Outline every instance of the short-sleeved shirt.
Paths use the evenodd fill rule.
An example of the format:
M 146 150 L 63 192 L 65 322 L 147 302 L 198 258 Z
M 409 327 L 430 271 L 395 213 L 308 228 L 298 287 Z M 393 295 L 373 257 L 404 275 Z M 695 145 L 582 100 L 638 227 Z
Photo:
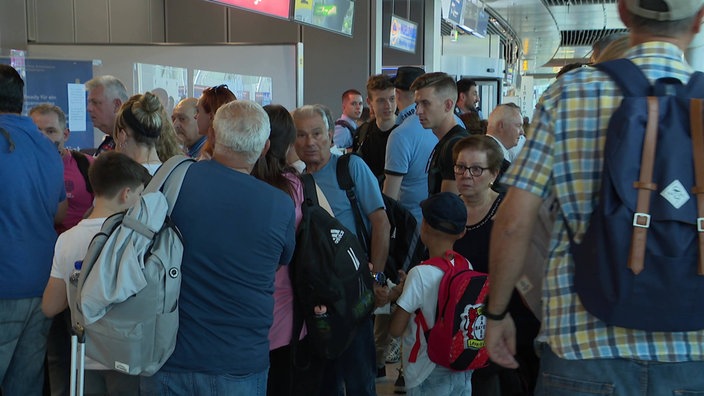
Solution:
M 83 218 L 86 212 L 93 205 L 93 194 L 88 192 L 84 175 L 81 172 L 74 156 L 68 151 L 62 158 L 64 169 L 64 181 L 68 205 L 66 216 L 60 227 L 57 227 L 57 232 L 61 233 L 69 229 L 79 223 Z M 82 153 L 76 153 L 85 157 L 91 164 L 94 159 Z
M 287 265 L 291 260 L 295 243 L 295 214 L 293 201 L 288 194 L 250 175 L 235 171 L 213 160 L 206 160 L 192 164 L 186 174 L 172 216 L 183 236 L 184 250 L 179 308 L 180 320 L 175 351 L 162 369 L 166 371 L 244 375 L 263 371 L 268 367 L 269 346 L 268 333 L 271 325 L 274 305 L 273 297 L 275 272 L 279 265 Z
M 400 125 L 392 131 L 388 138 L 385 163 L 385 173 L 390 175 L 403 176 L 399 192 L 398 202 L 405 208 L 409 210 L 420 225 L 422 218 L 422 214 L 419 203 L 428 197 L 428 163 L 433 149 L 438 142 L 437 137 L 429 130 L 423 128 L 415 112 L 415 105 L 414 103 L 399 113 Z
M 435 322 L 438 294 L 440 283 L 444 274 L 442 270 L 431 265 L 417 265 L 410 270 L 405 281 L 403 292 L 397 301 L 397 305 L 405 311 L 411 314 L 406 329 L 401 337 L 405 383 L 406 387 L 411 388 L 418 386 L 427 378 L 436 366 L 429 358 L 427 354 L 427 342 L 425 336 L 421 336 L 416 363 L 409 363 L 409 357 L 416 340 L 417 326 L 415 319 L 417 308 L 422 311 L 429 328 L 433 327 Z
M 465 137 L 469 136 L 468 132 L 461 125 L 455 125 L 441 138 L 433 150 L 429 164 L 428 173 L 428 188 L 429 196 L 441 192 L 441 185 L 443 180 L 450 180 L 455 181 L 454 176 L 452 150 L 456 142 Z
M 0 134 L 0 181 L 2 201 L 0 205 L 0 278 L 0 299 L 15 299 L 41 297 L 49 277 L 57 234 L 54 228 L 54 219 L 60 202 L 66 200 L 62 160 L 54 144 L 40 132 L 30 118 L 14 114 L 0 114 L 0 127 L 9 135 Z M 11 142 L 15 145 L 11 151 Z
M 356 131 L 357 127 L 356 121 L 352 119 L 344 114 L 335 122 L 333 139 L 335 146 L 344 149 L 352 147 L 353 143 L 353 138 L 352 131 Z
M 340 156 L 333 154 L 323 168 L 311 174 L 324 194 L 330 205 L 336 218 L 346 227 L 359 236 L 355 223 L 353 211 L 345 191 L 340 188 L 337 179 L 337 164 Z M 362 217 L 369 234 L 371 233 L 371 226 L 367 216 L 375 211 L 385 207 L 377 179 L 362 159 L 356 156 L 350 156 L 349 168 L 362 211 Z
M 621 101 L 621 91 L 606 74 L 593 68 L 580 68 L 564 75 L 548 88 L 538 105 L 526 144 L 504 177 L 506 183 L 546 199 L 552 190 L 556 194 L 563 216 L 567 220 L 576 240 L 580 241 L 586 230 L 600 189 L 604 143 L 609 119 Z M 551 249 L 543 289 L 544 302 L 541 335 L 557 355 L 566 359 L 617 358 L 664 361 L 704 360 L 704 331 L 688 332 L 651 332 L 609 326 L 586 311 L 575 292 L 573 283 L 574 263 L 569 252 L 569 240 L 564 221 L 556 221 L 552 233 Z M 649 42 L 631 47 L 625 55 L 641 68 L 651 82 L 658 78 L 674 77 L 687 82 L 693 69 L 683 61 L 683 52 L 673 44 L 661 42 Z
M 381 181 L 384 174 L 386 150 L 387 150 L 387 144 L 390 134 L 397 127 L 394 125 L 388 130 L 382 131 L 374 121 L 368 121 L 367 126 L 363 125 L 358 129 L 366 128 L 367 130 L 363 141 L 359 147 L 358 152 L 375 176 Z
M 106 218 L 102 218 L 94 218 L 81 220 L 79 223 L 59 236 L 56 243 L 50 277 L 64 280 L 68 296 L 69 279 L 75 268 L 76 261 L 82 261 L 94 236 L 101 230 L 102 225 Z M 111 368 L 108 368 L 87 356 L 85 358 L 85 368 L 89 370 L 107 370 Z M 69 301 L 69 308 L 72 308 L 72 301 Z

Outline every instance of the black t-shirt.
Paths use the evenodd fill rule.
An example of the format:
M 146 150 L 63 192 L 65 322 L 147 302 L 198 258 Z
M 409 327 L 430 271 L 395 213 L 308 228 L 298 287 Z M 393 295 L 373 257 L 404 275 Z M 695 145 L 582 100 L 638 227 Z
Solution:
M 459 125 L 455 125 L 452 129 L 450 129 L 436 145 L 431 155 L 428 168 L 428 190 L 430 195 L 441 192 L 441 185 L 443 180 L 454 180 L 454 176 L 452 150 L 456 142 L 465 137 L 469 136 L 468 131 Z
M 378 179 L 382 178 L 384 174 L 386 147 L 389 135 L 396 125 L 385 131 L 380 130 L 374 121 L 369 121 L 367 126 L 363 125 L 359 127 L 360 132 L 364 127 L 368 128 L 361 141 L 360 146 L 357 152 L 362 157 L 373 173 Z

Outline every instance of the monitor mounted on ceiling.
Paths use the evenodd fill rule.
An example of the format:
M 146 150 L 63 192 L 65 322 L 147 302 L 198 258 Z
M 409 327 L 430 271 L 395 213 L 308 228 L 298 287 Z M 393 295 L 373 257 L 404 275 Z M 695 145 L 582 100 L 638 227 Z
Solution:
M 418 24 L 414 22 L 392 15 L 391 18 L 391 23 L 389 41 L 389 47 L 402 51 L 411 53 L 415 53 L 418 28 Z
M 348 0 L 295 0 L 294 13 L 294 21 L 303 24 L 327 30 L 336 33 L 348 36 L 352 36 L 352 28 L 354 20 L 354 8 L 355 2 Z
M 290 0 L 207 0 L 207 1 L 230 7 L 237 8 L 283 19 L 290 19 Z

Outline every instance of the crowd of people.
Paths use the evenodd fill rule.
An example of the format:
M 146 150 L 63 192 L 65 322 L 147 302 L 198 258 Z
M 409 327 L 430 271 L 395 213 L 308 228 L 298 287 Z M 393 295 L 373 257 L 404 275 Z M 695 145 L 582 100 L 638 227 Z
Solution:
M 67 149 L 70 128 L 61 107 L 39 104 L 22 117 L 24 81 L 12 67 L 0 65 L 0 179 L 5 187 L 0 215 L 0 377 L 1 395 L 62 395 L 68 390 L 70 316 L 67 289 L 75 261 L 80 261 L 105 218 L 132 206 L 162 163 L 175 155 L 185 155 L 198 160 L 187 171 L 171 216 L 184 242 L 178 333 L 174 353 L 154 376 L 132 377 L 87 360 L 86 395 L 376 395 L 376 379 L 386 376 L 387 351 L 401 347 L 399 391 L 412 395 L 527 395 L 582 391 L 632 395 L 704 391 L 704 381 L 696 373 L 702 367 L 704 332 L 651 332 L 609 326 L 586 311 L 575 294 L 569 238 L 583 234 L 594 206 L 603 155 L 603 134 L 622 94 L 605 74 L 591 67 L 579 67 L 561 75 L 539 100 L 529 136 L 519 106 L 499 103 L 483 121 L 476 82 L 410 66 L 399 67 L 395 76 L 370 75 L 364 94 L 353 88 L 342 93 L 342 116 L 335 121 L 329 106 L 310 103 L 294 109 L 239 100 L 225 84 L 205 89 L 199 98 L 185 98 L 167 109 L 156 91 L 129 96 L 123 83 L 113 76 L 99 76 L 85 83 L 89 115 L 94 126 L 106 135 L 92 155 Z M 367 254 L 376 307 L 391 307 L 361 321 L 348 348 L 336 359 L 317 357 L 306 329 L 294 329 L 295 296 L 289 270 L 296 247 L 296 231 L 302 219 L 303 188 L 300 173 L 310 173 L 336 220 L 357 235 L 368 234 Z M 490 274 L 491 298 L 487 303 L 487 349 L 493 362 L 475 371 L 455 372 L 432 362 L 415 319 L 420 311 L 433 327 L 442 270 L 423 264 L 400 272 L 398 285 L 385 281 L 383 275 L 389 251 L 390 224 L 385 211 L 384 195 L 396 200 L 414 216 L 429 257 L 467 258 L 475 270 Z M 699 30 L 704 16 L 703 1 L 619 0 L 619 15 L 631 32 L 602 51 L 603 57 L 629 57 L 652 80 L 671 76 L 686 82 L 692 71 L 681 54 Z M 541 204 L 553 194 L 562 216 L 553 225 L 543 283 L 542 311 L 531 306 L 517 287 Z M 359 153 L 348 161 L 362 216 L 361 223 L 337 178 L 338 161 L 345 152 Z M 631 379 L 645 376 L 654 384 L 637 391 Z M 365 102 L 371 118 L 362 121 Z

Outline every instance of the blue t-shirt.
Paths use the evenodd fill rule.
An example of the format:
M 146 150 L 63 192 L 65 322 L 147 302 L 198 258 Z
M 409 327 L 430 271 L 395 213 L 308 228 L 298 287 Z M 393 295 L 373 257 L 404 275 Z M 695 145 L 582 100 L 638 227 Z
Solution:
M 345 191 L 339 187 L 336 174 L 339 155 L 331 154 L 330 160 L 323 168 L 312 174 L 315 181 L 324 194 L 330 205 L 336 218 L 346 227 L 353 232 L 357 233 L 353 212 Z M 377 179 L 363 160 L 356 156 L 350 156 L 349 169 L 355 185 L 356 194 L 362 210 L 363 220 L 367 228 L 367 232 L 371 235 L 371 227 L 367 216 L 378 209 L 383 209 L 384 205 Z
M 398 202 L 412 213 L 420 226 L 422 215 L 419 203 L 428 197 L 427 178 L 427 168 L 431 153 L 438 141 L 432 130 L 423 128 L 415 111 L 415 105 L 411 105 L 399 113 L 400 125 L 391 132 L 387 143 L 385 165 L 385 174 L 403 176 L 400 188 Z
M 0 126 L 9 134 L 9 138 L 14 144 L 14 150 L 10 152 L 10 141 L 0 133 L 0 179 L 2 202 L 0 206 L 0 293 L 0 299 L 13 299 L 41 297 L 49 277 L 57 234 L 54 229 L 54 218 L 57 212 L 58 204 L 66 199 L 63 172 L 63 163 L 55 145 L 41 133 L 29 118 L 12 114 L 0 114 Z
M 291 260 L 295 243 L 295 214 L 292 197 L 252 176 L 235 171 L 211 160 L 195 163 L 188 170 L 173 212 L 173 219 L 183 235 L 184 251 L 180 300 L 180 322 L 175 351 L 162 370 L 241 375 L 260 372 L 267 369 L 269 349 L 268 332 L 272 322 L 274 301 L 273 296 L 275 271 L 279 265 L 286 265 Z

